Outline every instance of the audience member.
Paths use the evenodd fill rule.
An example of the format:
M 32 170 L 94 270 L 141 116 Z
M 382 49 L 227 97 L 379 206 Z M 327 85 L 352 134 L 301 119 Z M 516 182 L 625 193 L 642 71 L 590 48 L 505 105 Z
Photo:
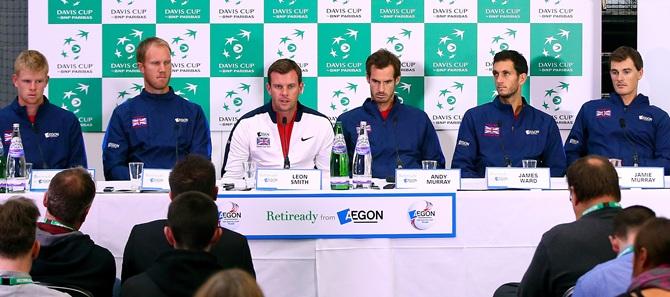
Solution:
M 262 297 L 264 296 L 262 291 L 252 276 L 240 269 L 229 269 L 219 272 L 214 275 L 196 292 L 195 297 Z

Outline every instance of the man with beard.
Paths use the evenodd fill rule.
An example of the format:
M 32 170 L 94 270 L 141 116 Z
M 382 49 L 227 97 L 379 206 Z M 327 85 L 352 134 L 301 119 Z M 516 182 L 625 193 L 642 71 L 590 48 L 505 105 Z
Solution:
M 550 168 L 551 177 L 559 177 L 564 175 L 566 166 L 566 159 L 559 130 L 555 121 L 551 116 L 532 107 L 521 95 L 522 86 L 527 81 L 528 65 L 526 59 L 518 52 L 511 50 L 505 50 L 495 54 L 493 62 L 493 76 L 498 94 L 492 102 L 469 109 L 465 114 L 461 123 L 451 168 L 460 168 L 462 178 L 481 178 L 485 176 L 486 167 L 521 167 L 522 161 L 530 159 L 537 160 L 537 166 Z

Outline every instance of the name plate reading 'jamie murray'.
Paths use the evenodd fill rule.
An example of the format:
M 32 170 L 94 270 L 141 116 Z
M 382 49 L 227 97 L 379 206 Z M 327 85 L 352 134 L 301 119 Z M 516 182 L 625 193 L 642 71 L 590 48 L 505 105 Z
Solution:
M 31 171 L 30 184 L 30 191 L 40 192 L 48 190 L 50 182 L 56 174 L 62 171 L 62 169 L 35 169 Z M 95 169 L 87 169 L 93 180 L 95 180 Z
M 257 178 L 256 189 L 261 190 L 322 190 L 321 170 L 297 169 L 257 169 Z
M 487 187 L 491 189 L 504 189 L 508 188 L 517 189 L 551 189 L 550 172 L 549 168 L 524 168 L 502 167 L 488 167 L 486 171 Z
M 460 169 L 437 169 L 433 170 L 411 169 L 396 169 L 396 188 L 401 189 L 440 189 L 450 191 L 454 191 L 460 189 Z
M 153 169 L 145 168 L 143 171 L 142 186 L 140 187 L 144 190 L 163 190 L 168 191 L 170 190 L 169 181 L 169 177 L 171 170 L 167 169 Z
M 618 174 L 620 187 L 625 188 L 664 188 L 664 167 L 617 167 L 616 169 Z

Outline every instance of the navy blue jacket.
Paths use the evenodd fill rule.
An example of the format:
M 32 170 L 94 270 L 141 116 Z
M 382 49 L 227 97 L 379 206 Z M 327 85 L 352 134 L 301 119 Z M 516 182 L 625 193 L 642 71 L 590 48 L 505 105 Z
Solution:
M 622 160 L 623 166 L 633 166 L 633 155 L 638 153 L 639 165 L 651 167 L 665 167 L 665 175 L 670 175 L 670 122 L 668 114 L 656 106 L 650 105 L 648 97 L 640 94 L 633 100 L 629 106 L 625 106 L 620 96 L 613 92 L 608 99 L 591 100 L 583 105 L 578 114 L 565 144 L 568 165 L 584 155 L 595 154 Z
M 460 168 L 462 178 L 480 178 L 485 176 L 485 167 L 506 167 L 508 162 L 514 167 L 522 167 L 522 159 L 534 159 L 538 161 L 538 167 L 550 167 L 551 176 L 558 177 L 565 175 L 566 159 L 559 130 L 555 121 L 551 116 L 530 106 L 523 98 L 523 106 L 516 120 L 511 105 L 502 103 L 497 96 L 492 102 L 469 109 L 465 114 L 460 126 L 452 164 L 452 168 Z
M 19 123 L 21 136 L 27 162 L 32 163 L 34 169 L 65 169 L 78 166 L 87 167 L 87 161 L 83 137 L 79 120 L 73 113 L 52 104 L 44 96 L 44 103 L 38 107 L 34 125 L 29 121 L 26 108 L 19 105 L 17 97 L 11 104 L 0 110 L 0 128 L 3 132 L 3 149 L 6 157 L 11 140 L 12 128 L 13 123 Z
M 403 169 L 416 168 L 422 168 L 421 160 L 436 160 L 439 168 L 444 168 L 445 160 L 436 131 L 426 113 L 416 108 L 400 103 L 396 96 L 392 108 L 386 120 L 383 120 L 375 102 L 368 98 L 361 106 L 340 115 L 337 120 L 342 122 L 344 135 L 350 159 L 352 158 L 358 135 L 356 129 L 362 121 L 366 121 L 371 128 L 369 135 L 373 160 L 372 165 L 372 177 L 377 178 L 395 177 L 395 170 L 398 164 L 398 155 Z
M 211 149 L 210 130 L 202 108 L 198 105 L 190 102 L 175 94 L 172 88 L 165 94 L 151 94 L 144 90 L 137 96 L 116 107 L 112 115 L 102 144 L 103 156 L 103 165 L 106 180 L 129 180 L 128 162 L 144 162 L 144 168 L 158 168 L 169 169 L 173 167 L 177 160 L 189 154 L 199 154 L 211 158 Z

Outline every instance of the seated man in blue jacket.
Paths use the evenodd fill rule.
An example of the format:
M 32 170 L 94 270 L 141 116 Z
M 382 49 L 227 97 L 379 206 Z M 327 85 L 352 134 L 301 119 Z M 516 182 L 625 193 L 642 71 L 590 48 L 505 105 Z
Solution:
M 566 166 L 561 137 L 555 120 L 549 115 L 532 107 L 521 95 L 521 89 L 527 78 L 528 66 L 526 59 L 518 52 L 511 50 L 504 50 L 494 55 L 493 68 L 493 76 L 498 95 L 492 102 L 469 109 L 465 114 L 461 123 L 451 168 L 460 168 L 462 178 L 479 178 L 484 177 L 486 167 L 522 167 L 522 160 L 529 159 L 537 160 L 538 167 L 549 167 L 551 176 L 559 177 L 564 175 Z
M 633 48 L 623 46 L 616 49 L 610 56 L 610 75 L 615 92 L 607 98 L 592 100 L 583 104 L 576 118 L 565 144 L 565 148 L 568 164 L 585 155 L 594 154 L 621 160 L 623 166 L 632 166 L 665 167 L 665 175 L 670 175 L 670 120 L 667 113 L 656 106 L 650 105 L 648 97 L 642 94 L 638 94 L 638 84 L 643 75 L 643 61 L 641 55 Z
M 402 104 L 395 95 L 395 89 L 400 80 L 400 61 L 397 56 L 384 49 L 380 49 L 368 57 L 366 61 L 366 78 L 370 86 L 371 96 L 364 101 L 363 105 L 340 115 L 338 119 L 342 123 L 349 156 L 353 157 L 354 150 L 358 136 L 356 127 L 363 121 L 367 121 L 372 157 L 372 178 L 378 178 L 395 177 L 395 168 L 422 168 L 421 160 L 437 160 L 437 168 L 444 168 L 445 162 L 437 134 L 429 118 L 425 112 L 412 106 Z
M 172 67 L 169 44 L 156 36 L 141 41 L 137 49 L 137 65 L 144 77 L 144 88 L 140 94 L 116 107 L 111 117 L 102 145 L 105 180 L 129 180 L 128 162 L 144 162 L 144 167 L 170 169 L 180 159 L 189 154 L 197 154 L 211 158 L 211 144 L 209 127 L 202 109 L 199 105 L 190 102 L 175 93 L 169 85 Z
M 71 112 L 50 103 L 44 94 L 49 79 L 48 74 L 49 67 L 46 57 L 36 50 L 24 50 L 16 57 L 12 79 L 13 83 L 17 90 L 17 96 L 15 100 L 0 111 L 0 128 L 3 132 L 2 142 L 6 156 L 11 140 L 13 123 L 19 123 L 26 161 L 32 163 L 34 169 L 65 169 L 78 166 L 87 167 L 87 162 L 84 143 L 80 124 L 78 118 Z

